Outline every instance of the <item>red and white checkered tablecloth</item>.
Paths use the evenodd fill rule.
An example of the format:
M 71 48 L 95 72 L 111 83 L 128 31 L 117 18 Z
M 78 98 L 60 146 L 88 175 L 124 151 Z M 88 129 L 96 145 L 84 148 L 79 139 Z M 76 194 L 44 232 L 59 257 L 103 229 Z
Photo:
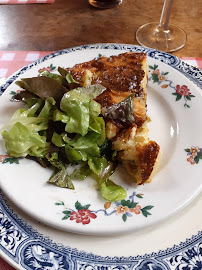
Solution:
M 49 3 L 53 3 L 56 1 L 54 0 L 0 0 L 0 4 L 33 4 L 42 3 L 46 4 Z
M 15 72 L 24 66 L 52 52 L 50 51 L 0 51 L 0 78 L 7 78 Z M 186 57 L 182 57 L 181 59 L 185 60 L 193 65 L 198 67 L 202 69 L 202 58 Z M 14 268 L 8 264 L 1 258 L 0 259 L 0 270 L 14 270 Z M 23 1 L 26 2 L 32 2 L 30 1 Z M 15 2 L 13 1 L 8 1 L 11 2 Z M 52 2 L 50 1 L 45 1 L 48 2 Z M 1 4 L 2 0 L 0 0 Z M 40 1 L 36 1 L 34 2 L 38 2 Z
M 15 72 L 24 66 L 52 52 L 50 51 L 0 51 L 0 78 L 7 78 Z M 186 57 L 182 57 L 181 59 L 185 60 L 193 65 L 198 67 L 202 69 L 202 58 Z
M 52 53 L 52 51 L 0 51 L 0 78 L 7 78 L 15 72 L 23 67 L 36 60 L 50 53 Z

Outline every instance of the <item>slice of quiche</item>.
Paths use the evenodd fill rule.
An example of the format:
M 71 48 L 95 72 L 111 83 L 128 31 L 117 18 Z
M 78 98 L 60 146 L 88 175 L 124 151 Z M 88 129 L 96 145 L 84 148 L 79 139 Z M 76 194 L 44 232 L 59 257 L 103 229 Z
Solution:
M 67 68 L 75 80 L 80 82 L 84 87 L 93 84 L 101 84 L 107 89 L 95 99 L 102 106 L 102 113 L 105 119 L 106 125 L 106 131 L 107 139 L 112 141 L 112 149 L 117 151 L 117 157 L 119 161 L 137 184 L 143 184 L 146 182 L 150 182 L 157 168 L 159 159 L 160 147 L 155 141 L 151 141 L 148 137 L 148 130 L 147 125 L 149 118 L 147 115 L 147 79 L 148 75 L 146 54 L 142 53 L 127 52 L 116 56 L 106 57 L 103 56 L 84 63 L 78 64 L 71 68 Z M 131 105 L 132 107 L 132 116 L 131 113 Z

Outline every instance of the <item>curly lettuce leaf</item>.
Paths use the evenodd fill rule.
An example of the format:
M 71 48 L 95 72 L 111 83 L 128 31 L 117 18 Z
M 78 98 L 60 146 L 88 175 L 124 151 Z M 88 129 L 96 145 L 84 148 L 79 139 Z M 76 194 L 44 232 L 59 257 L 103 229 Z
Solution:
M 97 139 L 99 136 L 100 135 L 93 132 L 87 132 L 89 133 L 84 136 L 82 136 L 78 134 L 75 136 L 73 140 L 69 140 L 67 145 L 65 146 L 65 150 L 69 160 L 72 162 L 73 161 L 79 161 L 77 160 L 87 161 L 89 158 L 94 157 L 99 157 L 100 155 L 100 149 L 98 145 L 97 144 Z
M 77 92 L 77 91 L 72 90 L 65 94 L 62 99 L 60 105 L 61 110 L 67 113 L 67 114 L 70 118 L 65 128 L 65 131 L 69 133 L 78 133 L 84 136 L 87 134 L 88 130 L 90 116 L 89 115 L 90 98 L 89 98 L 85 95 Z
M 28 109 L 18 109 L 14 114 L 11 119 L 2 129 L 3 130 L 2 135 L 4 139 L 8 154 L 15 157 L 24 157 L 28 155 L 33 156 L 39 157 L 43 158 L 48 151 L 49 144 L 46 141 L 45 131 L 48 129 L 48 121 L 51 117 L 55 102 L 53 98 L 48 98 L 45 102 L 40 99 L 35 103 Z
M 20 109 L 16 110 L 11 119 L 1 128 L 0 132 L 4 130 L 10 130 L 16 123 L 20 123 L 25 126 L 31 131 L 37 132 L 40 131 L 46 130 L 48 127 L 48 123 L 47 119 L 44 119 L 44 117 L 36 117 L 38 109 L 42 107 L 44 101 L 40 100 L 36 103 L 30 108 L 26 110 L 27 109 Z
M 73 140 L 71 140 L 69 144 L 77 150 L 85 152 L 87 155 L 88 156 L 92 157 L 95 156 L 95 157 L 100 155 L 99 146 L 98 148 L 97 141 L 98 137 L 99 139 L 99 134 L 97 134 L 93 132 L 87 132 L 89 133 L 84 136 L 76 135 Z
M 16 110 L 12 117 L 3 127 L 0 131 L 6 130 L 10 130 L 16 123 L 20 123 L 25 126 L 31 131 L 36 132 L 43 131 L 48 129 L 48 120 L 52 117 L 53 109 L 54 111 L 55 100 L 52 98 L 48 98 L 48 99 L 44 101 L 40 99 L 35 103 L 28 109 L 20 109 Z
M 25 126 L 31 131 L 35 131 L 36 132 L 41 131 L 47 129 L 47 121 L 43 122 L 44 119 L 40 118 L 32 117 L 28 117 L 23 115 L 23 109 L 18 109 L 13 116 L 10 121 L 3 126 L 0 131 L 1 132 L 4 130 L 10 130 L 16 123 L 20 123 Z
M 85 87 L 79 87 L 66 93 L 63 97 L 60 104 L 60 109 L 69 117 L 69 121 L 68 121 L 66 126 L 65 131 L 69 133 L 78 133 L 84 136 L 88 133 L 89 126 L 101 112 L 101 105 L 92 99 L 95 97 L 102 91 L 103 91 L 103 87 L 100 85 L 93 85 L 95 86 Z
M 9 131 L 4 130 L 2 133 L 3 140 L 4 138 L 6 148 L 9 155 L 15 157 L 24 157 L 28 155 L 40 157 L 44 157 L 45 155 L 48 151 L 48 143 L 46 143 L 46 137 L 42 136 L 41 137 L 38 133 L 28 129 L 27 127 L 19 122 L 16 122 L 13 126 Z

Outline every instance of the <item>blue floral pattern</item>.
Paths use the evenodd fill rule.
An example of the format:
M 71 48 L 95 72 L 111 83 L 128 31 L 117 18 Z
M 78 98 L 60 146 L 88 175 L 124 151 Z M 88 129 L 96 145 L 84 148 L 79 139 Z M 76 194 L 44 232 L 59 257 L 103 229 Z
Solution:
M 167 260 L 171 266 L 172 266 L 177 270 L 201 270 L 202 268 L 202 243 L 201 241 L 198 245 L 191 247 L 187 247 L 189 248 L 185 251 L 182 251 L 182 252 L 168 259 Z
M 177 246 L 157 253 L 147 254 L 143 256 L 129 257 L 116 257 L 112 258 L 108 257 L 103 257 L 78 251 L 69 247 L 58 246 L 32 229 L 29 225 L 24 222 L 15 215 L 6 203 L 2 192 L 0 192 L 0 248 L 4 251 L 6 255 L 13 259 L 16 263 L 20 263 L 24 269 L 35 270 L 72 270 L 76 269 L 81 270 L 85 270 L 89 269 L 96 270 L 106 270 L 119 269 L 128 270 L 132 269 L 137 270 L 201 270 L 202 264 L 202 232 L 201 232 Z

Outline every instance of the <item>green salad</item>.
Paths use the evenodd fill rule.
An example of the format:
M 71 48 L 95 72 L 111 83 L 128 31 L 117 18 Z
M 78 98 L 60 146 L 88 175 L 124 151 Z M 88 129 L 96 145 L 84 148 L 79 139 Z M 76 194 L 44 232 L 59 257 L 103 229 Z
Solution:
M 72 77 L 65 69 L 58 68 L 59 74 L 54 74 L 47 71 L 39 76 L 31 78 L 26 78 L 16 82 L 23 90 L 19 93 L 15 95 L 15 99 L 27 103 L 27 109 L 22 108 L 17 110 L 7 124 L 2 128 L 1 132 L 9 156 L 14 157 L 23 157 L 32 159 L 38 162 L 44 167 L 49 167 L 53 169 L 53 173 L 48 182 L 62 188 L 74 189 L 73 181 L 84 180 L 87 176 L 92 175 L 99 185 L 99 189 L 103 198 L 110 201 L 115 201 L 124 199 L 127 195 L 124 189 L 109 179 L 116 167 L 116 152 L 111 150 L 110 142 L 106 139 L 104 118 L 101 114 L 101 105 L 94 100 L 96 96 L 100 95 L 106 89 L 101 85 L 92 85 L 88 87 L 83 87 L 77 82 Z M 73 173 L 67 173 L 67 166 L 74 166 Z M 113 108 L 108 113 L 110 114 Z

